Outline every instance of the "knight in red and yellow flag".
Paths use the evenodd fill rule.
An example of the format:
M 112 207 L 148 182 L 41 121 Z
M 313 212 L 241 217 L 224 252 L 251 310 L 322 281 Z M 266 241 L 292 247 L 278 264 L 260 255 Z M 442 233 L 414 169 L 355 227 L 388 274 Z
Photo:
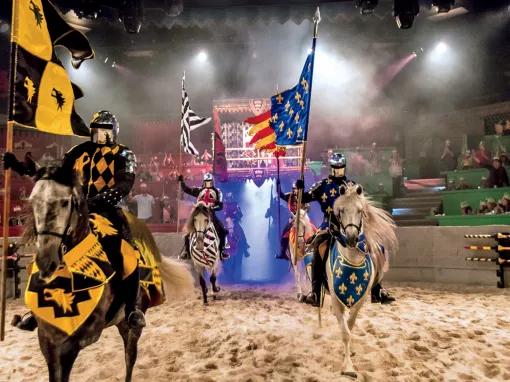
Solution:
M 73 67 L 78 68 L 83 61 L 94 57 L 94 53 L 85 35 L 69 26 L 49 1 L 45 0 L 16 0 L 13 6 L 13 22 L 12 39 L 14 59 L 12 65 L 14 65 L 10 99 L 11 105 L 11 111 L 9 119 L 24 127 L 34 128 L 44 132 L 62 135 L 72 135 L 89 136 L 89 130 L 74 108 L 74 101 L 83 96 L 81 90 L 71 82 L 66 71 L 57 57 L 54 48 L 58 46 L 63 46 L 71 52 Z

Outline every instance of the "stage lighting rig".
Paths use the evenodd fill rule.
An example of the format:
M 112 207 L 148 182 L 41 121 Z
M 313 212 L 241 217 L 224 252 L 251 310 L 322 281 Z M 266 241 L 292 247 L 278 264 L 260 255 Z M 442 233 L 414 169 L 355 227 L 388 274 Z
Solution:
M 408 29 L 412 27 L 415 16 L 419 14 L 419 4 L 418 0 L 394 0 L 394 5 L 393 12 L 397 26 L 401 29 Z
M 356 8 L 360 8 L 360 14 L 365 15 L 371 14 L 373 13 L 375 8 L 378 4 L 378 0 L 355 0 L 355 6 Z
M 432 0 L 432 6 L 433 6 L 437 7 L 438 13 L 445 13 L 449 12 L 455 3 L 455 0 Z
M 124 25 L 126 32 L 135 34 L 140 32 L 141 27 L 143 22 L 143 0 L 124 0 L 122 6 L 120 10 L 121 19 Z

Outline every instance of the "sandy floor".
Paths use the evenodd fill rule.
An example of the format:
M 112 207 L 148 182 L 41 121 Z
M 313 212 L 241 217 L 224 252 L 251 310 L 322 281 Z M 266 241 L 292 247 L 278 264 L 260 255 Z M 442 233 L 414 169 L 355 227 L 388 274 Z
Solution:
M 147 316 L 149 326 L 140 340 L 139 356 L 134 375 L 134 381 L 345 381 L 352 380 L 341 375 L 342 345 L 339 338 L 339 328 L 327 305 L 323 312 L 323 328 L 318 330 L 316 310 L 295 302 L 289 289 L 262 287 L 227 287 L 220 299 L 204 308 L 199 300 L 164 305 L 149 312 Z M 353 341 L 354 363 L 360 373 L 359 381 L 510 381 L 510 291 L 493 288 L 438 286 L 423 284 L 393 284 L 392 291 L 399 299 L 393 306 L 369 304 L 362 309 L 355 328 Z M 46 381 L 46 368 L 38 347 L 36 333 L 21 332 L 8 327 L 5 343 L 0 343 L 0 381 Z M 125 377 L 122 344 L 116 328 L 106 330 L 99 342 L 82 351 L 73 370 L 72 381 L 121 381 Z M 7 312 L 10 321 L 11 314 L 25 310 L 21 305 L 10 302 Z

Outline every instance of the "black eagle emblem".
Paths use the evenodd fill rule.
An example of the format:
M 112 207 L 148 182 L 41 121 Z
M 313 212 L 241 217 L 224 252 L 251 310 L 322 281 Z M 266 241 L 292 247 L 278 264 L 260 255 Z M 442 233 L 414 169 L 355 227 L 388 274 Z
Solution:
M 31 0 L 29 9 L 33 12 L 37 25 L 40 27 L 42 26 L 42 22 L 44 18 L 43 13 L 42 13 L 40 8 Z
M 57 105 L 57 110 L 62 110 L 62 108 L 65 103 L 65 99 L 62 92 L 54 88 L 52 90 L 51 96 L 55 98 Z

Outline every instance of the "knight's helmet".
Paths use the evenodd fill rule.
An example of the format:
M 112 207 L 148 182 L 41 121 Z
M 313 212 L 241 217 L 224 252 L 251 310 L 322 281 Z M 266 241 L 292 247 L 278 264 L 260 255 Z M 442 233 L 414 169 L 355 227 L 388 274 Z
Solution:
M 339 153 L 333 153 L 329 160 L 329 162 L 331 170 L 331 175 L 334 177 L 343 177 L 345 176 L 346 160 L 345 156 L 343 154 Z
M 90 123 L 90 128 L 91 140 L 96 143 L 103 144 L 115 144 L 116 142 L 119 131 L 119 124 L 117 119 L 114 114 L 108 111 L 102 110 L 94 114 Z
M 210 173 L 205 173 L 203 177 L 203 187 L 210 188 L 214 186 L 214 179 L 212 174 Z

